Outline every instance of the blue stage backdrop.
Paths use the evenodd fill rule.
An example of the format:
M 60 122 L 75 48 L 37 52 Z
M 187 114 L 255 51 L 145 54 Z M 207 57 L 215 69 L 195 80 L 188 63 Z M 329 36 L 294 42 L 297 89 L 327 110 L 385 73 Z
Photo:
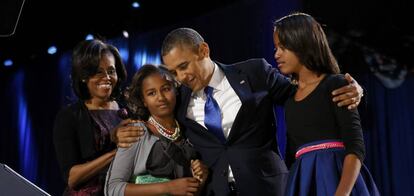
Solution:
M 53 195 L 60 195 L 65 188 L 55 156 L 52 139 L 53 122 L 58 109 L 75 100 L 70 85 L 70 50 L 53 56 L 40 56 L 15 69 L 11 69 L 6 72 L 0 73 L 0 109 L 0 122 L 1 126 L 0 137 L 0 162 L 7 164 L 26 178 Z M 245 0 L 213 11 L 202 16 L 148 32 L 136 35 L 131 31 L 129 38 L 112 38 L 107 40 L 119 48 L 128 72 L 128 82 L 139 67 L 146 63 L 161 64 L 160 51 L 162 39 L 171 29 L 178 27 L 191 27 L 203 34 L 211 49 L 211 55 L 213 59 L 223 63 L 230 63 L 251 58 L 265 58 L 269 63 L 276 65 L 273 56 L 272 23 L 275 19 L 292 12 L 301 9 L 299 1 L 283 0 Z M 400 87 L 393 89 L 387 89 L 370 73 L 358 74 L 357 80 L 366 88 L 366 103 L 360 107 L 364 129 L 367 151 L 366 163 L 371 171 L 383 195 L 409 195 L 414 192 L 414 172 L 411 168 L 414 163 L 414 115 L 413 94 L 414 80 L 411 74 Z M 278 117 L 280 148 L 283 154 L 285 147 L 285 128 L 282 106 L 276 109 Z

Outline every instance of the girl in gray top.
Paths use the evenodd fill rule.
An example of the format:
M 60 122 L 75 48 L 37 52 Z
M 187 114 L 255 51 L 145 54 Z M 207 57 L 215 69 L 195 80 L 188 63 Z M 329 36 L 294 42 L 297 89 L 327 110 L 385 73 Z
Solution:
M 129 148 L 118 148 L 114 159 L 108 171 L 105 186 L 105 195 L 193 195 L 199 193 L 207 177 L 208 173 L 206 166 L 196 159 L 196 154 L 187 141 L 182 138 L 182 131 L 174 116 L 174 110 L 176 103 L 176 94 L 175 83 L 168 73 L 152 65 L 144 65 L 134 76 L 130 89 L 128 99 L 129 108 L 132 114 L 132 117 L 144 120 L 144 122 L 138 122 L 137 126 L 147 127 L 143 136 Z

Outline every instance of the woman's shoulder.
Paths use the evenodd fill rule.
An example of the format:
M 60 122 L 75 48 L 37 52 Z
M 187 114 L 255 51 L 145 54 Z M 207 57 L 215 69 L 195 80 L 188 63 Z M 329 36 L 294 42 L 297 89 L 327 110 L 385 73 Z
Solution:
M 62 124 L 66 126 L 66 125 L 71 124 L 80 120 L 81 119 L 85 119 L 86 115 L 88 115 L 87 110 L 85 105 L 84 105 L 80 102 L 76 102 L 63 106 L 57 113 L 55 119 L 55 124 Z
M 73 115 L 74 111 L 76 111 L 79 107 L 77 103 L 70 103 L 70 104 L 62 106 L 57 113 L 56 117 L 59 118 L 64 117 L 68 117 Z
M 329 74 L 324 77 L 326 77 L 325 81 L 325 85 L 327 85 L 328 89 L 333 90 L 343 86 L 347 84 L 348 84 L 347 80 L 346 80 L 344 75 L 342 74 Z
M 76 102 L 70 103 L 61 107 L 59 111 L 59 113 L 63 113 L 74 112 L 84 109 L 86 109 L 86 106 L 85 105 L 80 102 L 82 101 L 78 101 Z

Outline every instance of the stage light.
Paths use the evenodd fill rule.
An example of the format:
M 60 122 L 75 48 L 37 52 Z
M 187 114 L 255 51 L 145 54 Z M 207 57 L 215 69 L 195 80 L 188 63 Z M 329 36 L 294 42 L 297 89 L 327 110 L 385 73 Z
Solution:
M 125 38 L 129 38 L 129 34 L 125 29 L 122 33 Z
M 6 59 L 4 62 L 4 66 L 8 67 L 13 65 L 13 61 L 10 59 Z
M 140 6 L 141 5 L 137 2 L 133 2 L 132 5 L 133 8 L 139 8 Z
M 91 34 L 88 34 L 85 38 L 85 40 L 93 40 L 94 38 L 95 37 Z
M 57 48 L 54 46 L 50 46 L 48 49 L 48 54 L 52 55 L 56 53 L 57 52 Z

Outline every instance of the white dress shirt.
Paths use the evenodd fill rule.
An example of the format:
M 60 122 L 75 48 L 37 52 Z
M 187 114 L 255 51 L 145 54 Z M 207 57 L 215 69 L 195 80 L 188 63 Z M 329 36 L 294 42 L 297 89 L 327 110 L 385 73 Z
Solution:
M 212 77 L 208 85 L 213 88 L 213 97 L 217 102 L 221 110 L 222 118 L 222 126 L 225 138 L 227 139 L 229 135 L 234 121 L 239 110 L 241 106 L 241 102 L 239 98 L 231 86 L 223 72 L 218 66 L 218 65 L 214 63 L 215 66 Z M 206 127 L 204 123 L 204 115 L 205 117 L 204 109 L 206 101 L 206 96 L 203 89 L 197 92 L 193 92 L 187 109 L 187 118 L 191 119 L 195 121 L 204 127 Z M 229 181 L 235 181 L 231 169 L 229 165 Z

